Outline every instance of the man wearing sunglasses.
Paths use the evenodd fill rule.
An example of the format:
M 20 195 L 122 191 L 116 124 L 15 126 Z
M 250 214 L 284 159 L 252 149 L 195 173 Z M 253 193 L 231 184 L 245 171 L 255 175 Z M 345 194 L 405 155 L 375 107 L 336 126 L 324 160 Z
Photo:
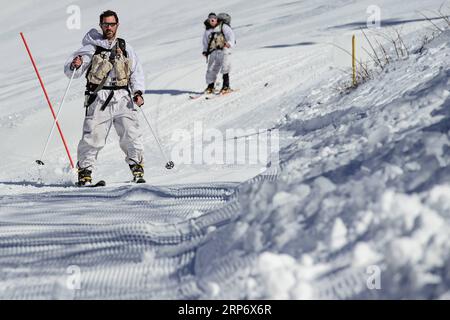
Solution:
M 100 25 L 102 33 L 93 28 L 85 36 L 82 42 L 83 47 L 76 51 L 67 61 L 65 65 L 65 74 L 70 78 L 75 71 L 74 78 L 80 78 L 85 72 L 87 80 L 85 106 L 85 117 L 82 137 L 79 143 L 77 152 L 78 184 L 80 186 L 91 184 L 92 180 L 91 176 L 98 154 L 105 144 L 112 125 L 120 138 L 120 147 L 126 156 L 125 160 L 129 166 L 135 182 L 140 183 L 144 182 L 142 134 L 137 115 L 137 108 L 144 104 L 143 93 L 145 89 L 143 68 L 133 48 L 124 40 L 117 37 L 117 31 L 119 27 L 119 18 L 115 12 L 109 10 L 100 14 Z
M 223 75 L 223 85 L 220 94 L 226 94 L 231 92 L 229 74 L 231 70 L 231 50 L 235 44 L 235 36 L 230 24 L 231 18 L 228 14 L 222 13 L 218 15 L 214 13 L 210 13 L 207 20 L 205 22 L 206 29 L 203 38 L 203 54 L 208 60 L 208 67 L 206 77 L 207 87 L 204 94 L 214 94 L 215 82 L 220 71 Z

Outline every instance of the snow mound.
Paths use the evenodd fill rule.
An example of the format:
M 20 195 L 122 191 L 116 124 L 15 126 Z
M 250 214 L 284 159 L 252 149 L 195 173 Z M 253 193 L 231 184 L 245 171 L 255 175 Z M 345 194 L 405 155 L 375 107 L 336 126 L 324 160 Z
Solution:
M 307 110 L 299 106 L 299 115 L 290 115 L 281 128 L 293 132 L 295 139 L 281 153 L 281 173 L 278 182 L 267 181 L 241 186 L 239 195 L 240 215 L 237 221 L 222 229 L 198 251 L 196 270 L 203 280 L 216 283 L 225 277 L 225 271 L 219 271 L 225 257 L 235 260 L 232 265 L 242 265 L 232 271 L 217 297 L 294 299 L 301 298 L 383 298 L 387 299 L 408 298 L 445 298 L 450 286 L 450 91 L 450 67 L 448 63 L 450 52 L 450 30 L 428 44 L 425 51 L 411 55 L 409 59 L 394 63 L 374 81 L 370 81 L 347 95 L 336 95 L 326 103 L 316 103 L 324 98 L 319 95 L 308 105 L 317 106 Z

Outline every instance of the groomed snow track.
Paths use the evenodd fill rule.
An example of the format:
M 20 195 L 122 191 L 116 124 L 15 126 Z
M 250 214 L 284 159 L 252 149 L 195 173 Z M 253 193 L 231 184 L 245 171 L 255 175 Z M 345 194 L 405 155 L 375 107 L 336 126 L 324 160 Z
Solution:
M 80 189 L 59 192 L 51 191 L 44 193 L 5 197 L 0 200 L 0 206 L 7 209 L 8 214 L 2 215 L 0 222 L 0 299 L 80 299 L 101 298 L 108 299 L 127 298 L 188 299 L 201 298 L 205 292 L 199 286 L 194 267 L 197 248 L 206 242 L 210 233 L 234 220 L 240 213 L 237 197 L 239 189 L 237 184 L 229 183 L 206 185 L 181 185 L 165 187 L 126 185 L 116 188 Z M 220 272 L 220 277 L 225 279 L 237 271 L 243 261 L 230 261 Z M 258 181 L 276 179 L 276 174 L 256 177 L 244 183 L 254 183 Z M 67 201 L 74 204 L 67 208 Z

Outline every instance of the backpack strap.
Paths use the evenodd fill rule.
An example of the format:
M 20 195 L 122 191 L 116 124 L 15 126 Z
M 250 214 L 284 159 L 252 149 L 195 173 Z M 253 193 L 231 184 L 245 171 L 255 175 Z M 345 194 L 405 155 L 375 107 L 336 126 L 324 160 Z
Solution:
M 118 47 L 120 48 L 123 53 L 124 56 L 127 57 L 128 57 L 128 54 L 126 50 L 126 42 L 125 40 L 121 38 L 117 38 Z
M 100 46 L 96 46 L 96 50 L 94 54 L 94 55 L 99 54 L 103 52 L 112 52 L 114 48 L 118 47 L 119 48 L 120 48 L 123 53 L 125 57 L 128 57 L 128 54 L 126 50 L 126 42 L 125 40 L 121 38 L 117 38 L 116 45 L 111 49 L 107 49 Z
M 210 38 L 208 44 L 206 55 L 208 56 L 215 50 L 211 50 L 211 45 L 214 40 L 215 33 L 213 31 L 210 35 Z

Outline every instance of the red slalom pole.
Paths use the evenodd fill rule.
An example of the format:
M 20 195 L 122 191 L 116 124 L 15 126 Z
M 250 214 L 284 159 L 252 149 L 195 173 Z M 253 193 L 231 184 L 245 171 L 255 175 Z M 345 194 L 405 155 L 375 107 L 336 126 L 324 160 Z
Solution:
M 63 143 L 69 159 L 72 170 L 75 166 L 68 147 L 66 141 L 66 140 L 61 129 L 52 105 L 46 90 L 43 82 L 36 65 L 23 33 L 21 32 L 20 31 L 20 35 L 22 39 L 33 66 L 34 68 L 40 84 L 43 91 L 48 104 L 55 122 Z

